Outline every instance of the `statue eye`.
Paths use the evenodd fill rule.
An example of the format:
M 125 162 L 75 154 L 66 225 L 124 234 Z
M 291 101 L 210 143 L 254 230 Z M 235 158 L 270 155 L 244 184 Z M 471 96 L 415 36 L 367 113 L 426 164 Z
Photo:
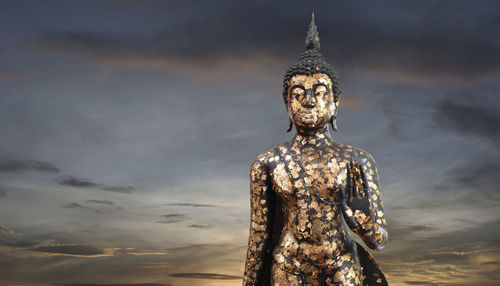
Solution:
M 305 90 L 303 88 L 299 87 L 295 87 L 291 90 L 290 94 L 292 94 L 290 95 L 296 98 L 301 97 L 299 96 L 304 96 L 305 94 Z
M 322 85 L 318 85 L 315 89 L 315 95 L 318 96 L 322 96 L 328 92 L 328 88 L 327 90 L 326 86 Z

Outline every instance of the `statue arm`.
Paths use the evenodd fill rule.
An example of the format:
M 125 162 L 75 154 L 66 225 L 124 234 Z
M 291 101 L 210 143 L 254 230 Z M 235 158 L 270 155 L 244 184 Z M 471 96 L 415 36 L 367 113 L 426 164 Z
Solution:
M 370 154 L 366 153 L 366 155 L 357 160 L 350 163 L 348 168 L 346 189 L 343 191 L 344 195 L 343 205 L 344 217 L 347 223 L 352 230 L 359 235 L 369 248 L 374 249 L 382 249 L 388 241 L 388 234 L 383 209 L 382 196 L 379 184 L 379 180 L 376 167 L 375 162 Z
M 250 202 L 251 216 L 249 240 L 243 282 L 243 286 L 263 285 L 262 279 L 266 270 L 265 267 L 271 267 L 265 264 L 265 255 L 270 253 L 271 223 L 271 204 L 270 197 L 271 187 L 266 154 L 262 154 L 253 163 L 250 170 Z

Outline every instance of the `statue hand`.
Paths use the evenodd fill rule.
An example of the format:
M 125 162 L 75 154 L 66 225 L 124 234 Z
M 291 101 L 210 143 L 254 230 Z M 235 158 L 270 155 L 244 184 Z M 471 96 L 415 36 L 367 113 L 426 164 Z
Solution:
M 342 202 L 343 207 L 348 207 L 353 211 L 359 210 L 369 215 L 370 203 L 368 196 L 368 183 L 365 175 L 363 171 L 356 164 L 351 161 L 348 165 L 347 171 L 346 184 L 346 190 L 341 186 Z
M 346 183 L 340 189 L 342 197 L 341 206 L 345 220 L 350 229 L 356 233 L 361 237 L 368 247 L 372 249 L 382 249 L 387 240 L 387 232 L 381 204 L 374 204 L 380 199 L 376 191 L 377 185 L 377 181 L 368 181 L 364 171 L 370 170 L 358 162 L 350 162 L 347 166 L 347 170 Z

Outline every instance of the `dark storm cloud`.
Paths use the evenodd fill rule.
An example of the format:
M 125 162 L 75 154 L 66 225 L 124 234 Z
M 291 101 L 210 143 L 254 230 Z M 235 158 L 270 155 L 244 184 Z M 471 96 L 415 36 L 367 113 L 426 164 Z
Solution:
M 39 46 L 47 50 L 94 57 L 100 61 L 113 60 L 128 62 L 147 59 L 160 61 L 171 58 L 213 57 L 218 53 L 250 53 L 258 49 L 279 58 L 298 56 L 310 16 L 310 11 L 316 10 L 317 21 L 326 56 L 333 58 L 342 65 L 358 67 L 380 74 L 422 82 L 435 82 L 451 78 L 463 82 L 472 82 L 482 79 L 490 79 L 500 74 L 500 37 L 494 28 L 500 23 L 494 11 L 500 9 L 500 3 L 493 1 L 486 1 L 481 5 L 470 6 L 467 1 L 441 2 L 424 1 L 416 5 L 402 5 L 396 1 L 385 1 L 392 9 L 373 3 L 356 4 L 347 2 L 337 3 L 305 4 L 301 2 L 287 4 L 292 10 L 284 14 L 282 3 L 266 3 L 264 10 L 259 5 L 228 2 L 218 5 L 209 5 L 201 2 L 196 5 L 204 14 L 196 13 L 184 21 L 174 20 L 165 22 L 164 27 L 148 35 L 97 33 L 85 31 L 48 31 L 43 34 Z M 175 4 L 160 4 L 155 8 L 158 13 L 169 10 L 185 10 L 185 5 Z
M 9 160 L 11 161 L 0 160 L 0 172 L 13 173 L 18 173 L 28 171 L 36 171 L 46 173 L 59 173 L 60 169 L 55 166 L 55 165 L 51 163 L 32 160 Z
M 184 278 L 204 279 L 217 280 L 238 280 L 243 278 L 239 276 L 237 276 L 220 274 L 212 273 L 173 273 L 168 275 L 171 277 Z
M 0 189 L 0 197 L 6 196 L 6 192 L 7 193 L 5 190 Z
M 461 156 L 469 156 L 467 163 L 462 163 L 451 167 L 447 173 L 447 181 L 437 185 L 437 189 L 452 192 L 456 190 L 453 197 L 465 204 L 487 204 L 498 205 L 500 201 L 498 190 L 500 183 L 500 178 L 497 174 L 500 165 L 495 158 L 499 156 L 500 128 L 500 112 L 498 108 L 500 101 L 498 95 L 498 83 L 495 83 L 450 92 L 436 104 L 432 117 L 434 125 L 441 130 L 448 130 L 470 139 L 484 139 L 479 143 L 486 148 L 473 148 Z
M 500 116 L 498 90 L 500 86 L 500 81 L 492 81 L 472 86 L 460 86 L 440 88 L 419 85 L 397 84 L 378 84 L 376 90 L 378 95 L 377 104 L 388 120 L 388 131 L 397 138 L 403 140 L 422 140 L 432 134 L 436 138 L 444 138 L 449 135 L 457 134 L 466 138 L 477 139 L 486 138 L 480 144 L 496 144 L 500 139 Z M 451 145 L 459 145 L 461 140 L 455 140 Z M 475 151 L 481 151 L 478 147 Z
M 192 207 L 217 207 L 217 205 L 208 204 L 190 203 L 170 203 L 165 205 L 174 206 Z
M 166 215 L 162 215 L 163 220 L 157 221 L 157 223 L 167 224 L 176 223 L 180 222 L 186 219 L 187 216 L 184 214 L 164 214 Z
M 40 252 L 55 254 L 67 255 L 86 256 L 93 256 L 102 255 L 106 253 L 101 249 L 91 246 L 83 245 L 71 244 L 69 245 L 44 245 L 32 248 L 29 250 Z
M 459 184 L 471 188 L 483 188 L 489 186 L 497 190 L 500 185 L 500 176 L 498 176 L 498 170 L 500 170 L 500 162 L 486 158 L 481 161 L 475 161 L 471 162 L 466 165 L 459 166 L 453 169 L 449 173 L 450 177 L 454 180 Z
M 94 182 L 89 179 L 72 177 L 73 176 L 64 176 L 59 178 L 55 179 L 60 185 L 73 187 L 76 188 L 95 188 L 100 186 L 101 185 Z
M 123 284 L 99 284 L 79 283 L 56 283 L 52 285 L 65 286 L 171 286 L 171 284 L 155 283 L 143 283 Z
M 500 194 L 499 190 L 500 182 L 500 176 L 497 175 L 500 168 L 500 163 L 494 160 L 490 157 L 484 154 L 484 158 L 469 161 L 468 163 L 455 166 L 447 172 L 446 181 L 439 184 L 435 187 L 438 191 L 449 193 L 454 202 L 458 204 L 464 205 L 490 206 L 500 206 Z M 498 154 L 495 150 L 491 152 L 493 155 Z
M 445 100 L 438 105 L 434 117 L 434 121 L 440 128 L 445 128 L 459 132 L 465 135 L 477 135 L 492 139 L 496 141 L 500 140 L 500 113 L 496 110 L 490 110 L 483 108 L 473 106 L 469 103 L 462 103 L 449 100 Z

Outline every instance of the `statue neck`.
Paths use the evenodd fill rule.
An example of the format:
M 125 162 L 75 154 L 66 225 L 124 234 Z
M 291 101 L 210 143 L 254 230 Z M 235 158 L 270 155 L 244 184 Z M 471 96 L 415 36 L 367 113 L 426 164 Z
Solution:
M 297 132 L 293 140 L 294 145 L 311 145 L 322 148 L 327 146 L 331 146 L 334 142 L 330 136 L 326 124 L 323 128 L 312 130 L 305 130 L 297 128 Z

